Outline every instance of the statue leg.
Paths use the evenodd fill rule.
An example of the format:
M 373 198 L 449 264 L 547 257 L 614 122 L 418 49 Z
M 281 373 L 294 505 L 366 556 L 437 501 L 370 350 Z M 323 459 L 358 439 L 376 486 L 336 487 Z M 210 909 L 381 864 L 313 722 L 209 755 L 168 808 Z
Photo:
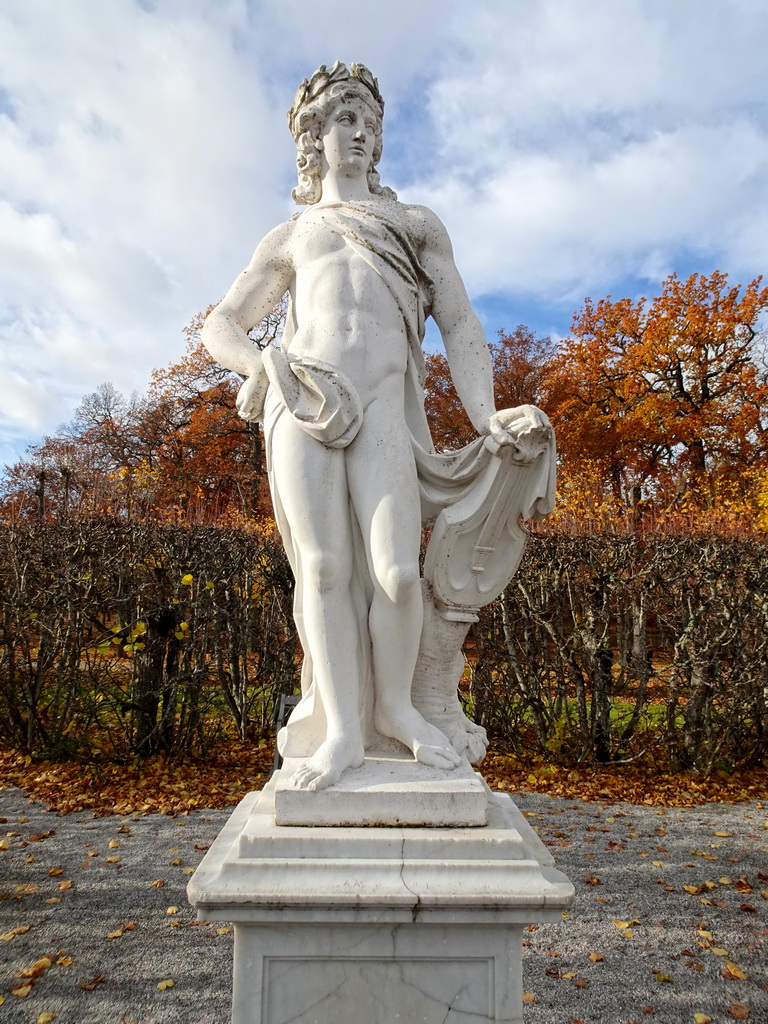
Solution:
M 294 786 L 315 790 L 334 784 L 347 767 L 359 766 L 365 758 L 358 709 L 357 633 L 349 587 L 352 570 L 352 534 L 344 451 L 327 448 L 304 432 L 289 415 L 282 415 L 273 428 L 271 451 L 274 483 L 288 523 L 300 573 L 304 630 L 313 668 L 313 681 L 326 714 L 327 730 L 325 737 L 318 737 L 319 747 L 293 775 Z
M 420 762 L 443 768 L 453 768 L 461 760 L 442 731 L 427 722 L 411 703 L 411 684 L 419 648 L 423 610 L 418 561 L 421 531 L 420 500 L 410 437 L 403 420 L 402 396 L 383 393 L 366 408 L 363 426 L 347 452 L 347 470 L 350 494 L 365 543 L 369 569 L 374 588 L 369 620 L 373 659 L 375 698 L 374 721 L 378 731 L 405 744 Z

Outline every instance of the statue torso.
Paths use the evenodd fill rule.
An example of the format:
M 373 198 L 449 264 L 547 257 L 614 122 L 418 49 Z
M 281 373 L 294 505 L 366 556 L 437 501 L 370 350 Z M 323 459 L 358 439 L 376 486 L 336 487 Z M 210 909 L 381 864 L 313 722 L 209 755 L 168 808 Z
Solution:
M 390 225 L 412 245 L 409 221 L 410 208 L 389 200 L 373 199 L 364 203 L 316 205 L 308 208 L 293 221 L 290 239 L 290 255 L 295 271 L 292 298 L 297 328 L 287 350 L 296 357 L 311 356 L 338 367 L 354 382 L 365 407 L 386 383 L 401 383 L 406 370 L 408 354 L 407 332 L 402 312 L 388 283 L 366 258 L 371 248 L 370 231 L 366 246 L 360 244 L 353 218 L 360 207 L 381 214 L 382 221 L 373 220 L 374 228 L 381 232 L 381 249 L 392 246 Z M 351 216 L 348 229 L 340 223 L 337 214 Z

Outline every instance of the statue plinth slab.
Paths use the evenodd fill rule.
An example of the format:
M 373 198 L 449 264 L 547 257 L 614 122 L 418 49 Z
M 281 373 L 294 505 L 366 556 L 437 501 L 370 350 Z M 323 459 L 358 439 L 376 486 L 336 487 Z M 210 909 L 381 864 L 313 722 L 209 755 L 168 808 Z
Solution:
M 408 752 L 403 754 L 375 753 L 368 755 L 360 768 L 347 770 L 336 784 L 319 791 L 293 788 L 292 775 L 302 763 L 301 759 L 287 758 L 276 778 L 275 793 L 275 823 L 284 826 L 414 826 L 437 827 L 485 826 L 487 818 L 484 784 L 466 760 L 451 771 L 430 767 L 414 761 Z
M 552 857 L 507 795 L 493 794 L 481 780 L 488 824 L 475 828 L 279 826 L 274 821 L 275 779 L 260 793 L 251 793 L 240 803 L 190 881 L 187 894 L 200 919 L 232 921 L 236 932 L 232 1024 L 360 1024 L 388 1024 L 397 1019 L 439 1024 L 522 1024 L 522 932 L 529 923 L 559 920 L 575 894 L 568 879 L 554 868 Z

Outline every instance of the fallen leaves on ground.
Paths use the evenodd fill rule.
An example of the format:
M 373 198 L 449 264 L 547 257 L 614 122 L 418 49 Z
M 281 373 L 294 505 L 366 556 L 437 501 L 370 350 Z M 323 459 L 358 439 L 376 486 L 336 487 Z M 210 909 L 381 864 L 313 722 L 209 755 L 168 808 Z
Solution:
M 6 783 L 15 785 L 62 813 L 90 810 L 97 814 L 161 813 L 178 814 L 197 808 L 222 808 L 236 804 L 249 789 L 261 789 L 271 770 L 274 751 L 272 743 L 231 740 L 213 746 L 204 759 L 182 756 L 171 760 L 160 754 L 137 764 L 58 762 L 36 760 L 7 749 L 0 751 L 0 771 Z M 527 790 L 562 797 L 607 802 L 626 802 L 660 806 L 691 806 L 711 801 L 738 802 L 756 799 L 768 790 L 768 769 L 743 770 L 729 774 L 718 770 L 705 778 L 695 773 L 673 773 L 641 760 L 627 764 L 573 768 L 548 762 L 538 754 L 524 761 L 508 751 L 503 740 L 494 735 L 491 749 L 480 770 L 492 788 L 504 791 Z
M 234 805 L 251 789 L 260 789 L 267 781 L 273 758 L 273 747 L 232 740 L 211 749 L 205 758 L 181 757 L 171 760 L 162 755 L 151 757 L 137 764 L 106 763 L 90 765 L 75 761 L 55 762 L 30 758 L 10 750 L 0 750 L 0 771 L 4 784 L 15 785 L 60 813 L 91 811 L 95 814 L 165 813 L 173 815 L 199 808 L 214 809 Z
M 101 984 L 105 979 L 105 975 L 100 974 L 87 981 L 82 981 L 77 984 L 79 988 L 86 991 L 94 991 L 100 983 Z
M 729 1006 L 727 1013 L 736 1019 L 744 1020 L 749 1018 L 750 1014 L 750 1009 L 745 1003 L 737 1002 Z
M 691 772 L 673 772 L 664 765 L 662 750 L 623 765 L 575 766 L 557 764 L 538 754 L 527 757 L 518 756 L 503 738 L 494 734 L 491 738 L 491 749 L 479 769 L 492 789 L 513 792 L 517 790 L 533 791 L 567 799 L 581 798 L 588 801 L 637 803 L 652 806 L 692 806 L 712 802 L 738 803 L 760 798 L 768 789 L 768 768 L 758 768 L 728 773 L 719 769 L 707 777 Z

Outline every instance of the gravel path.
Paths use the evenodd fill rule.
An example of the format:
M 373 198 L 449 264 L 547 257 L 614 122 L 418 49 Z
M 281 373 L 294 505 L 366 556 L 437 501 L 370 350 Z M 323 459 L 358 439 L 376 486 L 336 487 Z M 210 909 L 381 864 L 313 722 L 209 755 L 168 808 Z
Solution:
M 526 1024 L 624 1024 L 656 1021 L 660 1024 L 692 1024 L 697 1011 L 719 1024 L 739 1019 L 768 1024 L 768 810 L 755 803 L 661 810 L 626 804 L 604 805 L 519 793 L 515 800 L 576 886 L 577 896 L 568 920 L 531 930 L 526 937 L 524 976 Z M 229 1018 L 233 934 L 218 923 L 197 923 L 185 897 L 189 876 L 228 817 L 228 809 L 174 818 L 160 815 L 92 818 L 87 812 L 59 817 L 12 788 L 0 790 L 0 848 L 0 901 L 0 1024 L 34 1024 L 41 1015 L 54 1014 L 56 1024 L 224 1024 Z M 27 995 L 13 995 L 25 982 L 24 969 L 33 974 Z M 173 987 L 157 988 L 170 979 Z

